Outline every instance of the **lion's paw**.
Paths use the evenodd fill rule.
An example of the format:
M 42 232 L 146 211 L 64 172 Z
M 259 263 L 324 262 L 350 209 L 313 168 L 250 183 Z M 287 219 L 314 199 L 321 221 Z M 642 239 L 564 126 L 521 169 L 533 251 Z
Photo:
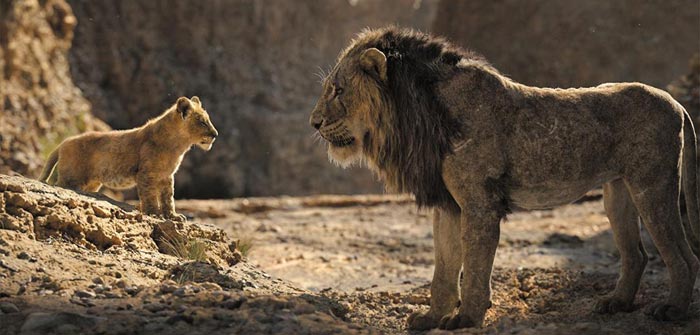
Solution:
M 679 308 L 675 306 L 665 303 L 657 303 L 647 308 L 646 313 L 648 315 L 659 321 L 670 321 L 682 319 L 686 314 Z
M 439 327 L 441 329 L 450 330 L 462 328 L 466 328 L 475 327 L 481 324 L 476 322 L 469 317 L 465 315 L 458 313 L 453 313 L 445 316 L 440 320 Z
M 407 323 L 408 329 L 413 330 L 429 330 L 438 327 L 440 317 L 436 317 L 429 313 L 415 312 L 408 316 Z
M 614 314 L 620 312 L 631 312 L 633 309 L 633 305 L 631 301 L 625 301 L 621 299 L 614 296 L 608 296 L 598 300 L 594 307 L 594 311 L 601 314 Z
M 187 220 L 186 216 L 185 215 L 174 212 L 173 213 L 169 213 L 163 216 L 165 217 L 165 218 L 173 221 L 182 222 L 186 222 Z

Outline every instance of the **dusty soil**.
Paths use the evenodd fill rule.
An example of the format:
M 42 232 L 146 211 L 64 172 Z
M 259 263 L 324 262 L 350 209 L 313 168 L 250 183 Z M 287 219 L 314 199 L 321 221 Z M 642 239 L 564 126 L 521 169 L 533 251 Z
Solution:
M 349 310 L 347 317 L 350 322 L 371 326 L 388 333 L 405 333 L 405 318 L 411 311 L 428 309 L 428 289 L 433 267 L 431 215 L 425 211 L 417 211 L 410 198 L 391 196 L 368 196 L 338 197 L 248 199 L 231 201 L 180 201 L 180 208 L 228 232 L 235 232 L 252 246 L 248 260 L 273 276 L 285 279 L 300 287 L 338 301 Z M 637 300 L 637 310 L 632 313 L 602 316 L 591 312 L 595 299 L 611 291 L 616 281 L 619 262 L 599 193 L 593 192 L 581 202 L 549 211 L 516 212 L 504 223 L 493 276 L 494 306 L 488 313 L 486 328 L 479 330 L 466 330 L 457 333 L 588 334 L 691 334 L 700 329 L 700 284 L 696 284 L 695 299 L 688 319 L 674 323 L 660 323 L 650 320 L 644 313 L 644 306 L 667 295 L 667 272 L 649 239 L 645 241 L 651 257 Z
M 410 198 L 398 196 L 331 196 L 263 198 L 209 201 L 200 200 L 178 201 L 178 209 L 189 217 L 187 224 L 141 216 L 132 206 L 90 194 L 82 194 L 50 187 L 24 178 L 0 176 L 0 334 L 79 333 L 122 334 L 196 334 L 241 333 L 252 334 L 405 333 L 405 318 L 410 312 L 428 309 L 428 288 L 433 265 L 430 213 L 417 211 Z M 634 312 L 615 315 L 600 315 L 590 312 L 595 299 L 613 289 L 619 263 L 598 194 L 593 193 L 584 202 L 549 211 L 516 212 L 504 224 L 493 277 L 494 305 L 488 312 L 485 328 L 455 331 L 460 334 L 695 334 L 700 326 L 700 285 L 696 284 L 692 308 L 687 319 L 666 324 L 649 320 L 643 308 L 667 294 L 666 270 L 653 249 Z M 167 235 L 206 244 L 207 256 L 199 261 L 177 256 L 162 242 Z M 431 334 L 446 333 L 435 329 Z

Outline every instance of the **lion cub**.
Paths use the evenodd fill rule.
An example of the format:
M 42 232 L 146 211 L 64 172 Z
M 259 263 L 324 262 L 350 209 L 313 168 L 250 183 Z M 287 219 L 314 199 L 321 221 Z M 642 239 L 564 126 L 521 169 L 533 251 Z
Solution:
M 91 132 L 71 137 L 63 141 L 50 155 L 39 180 L 49 184 L 83 191 L 96 192 L 102 185 L 116 189 L 125 189 L 137 186 L 142 212 L 151 215 L 161 215 L 168 219 L 185 220 L 184 216 L 175 212 L 173 195 L 174 191 L 174 176 L 185 154 L 194 144 L 209 152 L 218 133 L 197 96 L 190 98 L 181 97 L 167 110 L 141 127 L 125 130 L 102 132 Z

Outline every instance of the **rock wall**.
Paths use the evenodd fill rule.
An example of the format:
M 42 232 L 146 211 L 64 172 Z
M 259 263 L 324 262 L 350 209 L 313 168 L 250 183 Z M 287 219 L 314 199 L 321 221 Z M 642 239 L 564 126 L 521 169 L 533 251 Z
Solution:
M 516 0 L 479 1 L 441 0 L 432 30 L 484 55 L 502 72 L 523 83 L 537 86 L 574 87 L 594 85 L 604 82 L 638 81 L 663 88 L 673 80 L 686 73 L 688 59 L 700 50 L 700 2 L 696 0 L 672 0 L 662 1 L 628 0 L 553 1 L 549 0 L 520 1 Z
M 160 113 L 181 95 L 199 95 L 221 135 L 210 153 L 192 150 L 187 156 L 176 179 L 176 197 L 219 197 L 289 194 L 379 192 L 383 189 L 365 169 L 342 170 L 328 163 L 323 145 L 314 142 L 307 118 L 321 89 L 316 73 L 332 64 L 343 46 L 364 27 L 375 27 L 393 23 L 425 29 L 430 26 L 437 1 L 394 0 L 270 1 L 239 0 L 233 1 L 103 1 L 70 1 L 79 21 L 70 55 L 72 75 L 94 107 L 92 112 L 116 128 L 133 127 Z
M 324 145 L 314 142 L 306 119 L 321 89 L 315 74 L 332 64 L 341 48 L 361 29 L 395 23 L 441 34 L 483 54 L 503 72 L 524 83 L 545 86 L 584 86 L 609 81 L 642 81 L 661 88 L 687 73 L 687 60 L 700 49 L 700 3 L 694 0 L 644 1 L 638 0 L 571 2 L 538 0 L 525 2 L 513 0 L 472 2 L 447 0 L 391 0 L 267 1 L 245 0 L 221 1 L 155 1 L 0 0 L 0 174 L 14 171 L 31 177 L 38 175 L 45 157 L 64 137 L 87 130 L 108 128 L 96 116 L 118 129 L 137 126 L 166 109 L 179 95 L 200 96 L 221 134 L 212 151 L 206 154 L 197 149 L 188 154 L 177 177 L 177 197 L 219 197 L 290 194 L 382 192 L 381 186 L 363 167 L 345 171 L 327 162 Z M 696 78 L 690 75 L 674 83 L 677 98 L 692 101 Z
M 62 0 L 39 1 L 35 0 L 0 0 L 0 174 L 12 171 L 29 176 L 37 176 L 49 152 L 65 137 L 88 130 L 107 129 L 106 125 L 90 115 L 90 105 L 73 82 L 70 75 L 67 54 L 71 44 L 76 20 L 69 6 Z

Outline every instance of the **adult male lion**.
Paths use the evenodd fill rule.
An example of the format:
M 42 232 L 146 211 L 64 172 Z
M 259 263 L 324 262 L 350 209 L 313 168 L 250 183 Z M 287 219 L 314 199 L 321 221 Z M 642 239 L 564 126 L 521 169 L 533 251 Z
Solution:
M 549 208 L 574 201 L 587 191 L 602 184 L 604 188 L 604 203 L 621 257 L 621 274 L 614 292 L 597 302 L 595 310 L 604 314 L 630 310 L 648 259 L 639 235 L 638 216 L 642 219 L 670 272 L 671 286 L 669 299 L 650 308 L 651 315 L 660 320 L 677 319 L 687 311 L 700 262 L 696 257 L 700 252 L 700 228 L 697 198 L 696 147 L 693 126 L 683 107 L 663 91 L 638 83 L 607 84 L 592 88 L 562 89 L 528 87 L 503 76 L 481 57 L 424 34 L 392 27 L 364 31 L 340 54 L 337 64 L 323 83 L 323 93 L 311 115 L 310 123 L 328 143 L 329 158 L 343 166 L 363 161 L 383 179 L 390 191 L 414 193 L 419 206 L 434 206 L 435 271 L 431 289 L 431 307 L 428 313 L 411 315 L 407 322 L 412 329 L 445 328 L 450 329 L 481 325 L 490 302 L 490 277 L 499 235 L 499 223 L 512 207 L 531 209 Z M 690 223 L 683 226 L 678 210 L 681 179 Z M 460 269 L 464 268 L 459 301 L 458 286 Z

